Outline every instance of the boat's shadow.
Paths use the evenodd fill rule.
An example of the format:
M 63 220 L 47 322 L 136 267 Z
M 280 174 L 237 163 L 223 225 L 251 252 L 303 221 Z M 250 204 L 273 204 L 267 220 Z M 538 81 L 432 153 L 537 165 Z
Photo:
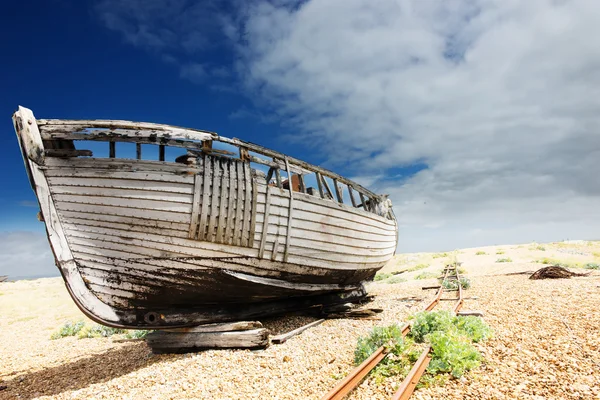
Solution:
M 154 357 L 145 342 L 140 342 L 109 349 L 103 353 L 90 355 L 65 364 L 32 372 L 25 372 L 18 374 L 10 379 L 4 378 L 0 385 L 6 387 L 0 391 L 0 399 L 31 399 L 43 396 L 50 396 L 85 388 L 95 384 L 107 382 L 153 364 L 160 361 L 160 357 Z M 99 387 L 97 392 L 103 392 L 104 388 Z

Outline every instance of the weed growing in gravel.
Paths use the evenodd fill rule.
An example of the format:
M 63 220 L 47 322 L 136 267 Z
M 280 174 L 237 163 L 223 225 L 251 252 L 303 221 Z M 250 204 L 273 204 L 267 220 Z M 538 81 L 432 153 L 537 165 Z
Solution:
M 432 255 L 434 256 L 432 256 L 434 259 L 439 258 L 449 257 L 447 256 L 449 255 L 445 252 L 443 253 L 436 253 Z
M 463 289 L 469 289 L 471 285 L 470 279 L 463 277 L 460 278 L 460 283 Z
M 588 263 L 584 265 L 584 268 L 587 269 L 599 270 L 600 268 L 600 264 L 594 263 Z
M 483 251 L 478 251 L 474 254 L 477 255 L 486 255 L 487 253 Z
M 50 338 L 54 340 L 65 337 L 77 335 L 85 326 L 85 321 L 80 321 L 74 322 L 68 321 L 61 327 L 59 331 L 53 333 Z
M 87 338 L 108 337 L 116 334 L 120 334 L 126 332 L 122 329 L 108 327 L 102 325 L 96 324 L 92 326 L 85 326 L 79 331 L 77 335 L 79 339 Z
M 500 258 L 496 260 L 496 263 L 502 263 L 510 262 L 514 261 L 510 258 Z
M 502 250 L 498 250 L 496 253 L 496 255 L 501 255 L 506 253 Z
M 359 365 L 381 346 L 387 346 L 390 353 L 371 373 L 378 385 L 387 377 L 397 375 L 405 376 L 419 356 L 423 349 L 421 343 L 429 343 L 432 348 L 432 359 L 427 370 L 427 374 L 423 377 L 422 384 L 427 386 L 444 382 L 449 375 L 459 379 L 465 372 L 478 366 L 482 356 L 472 344 L 489 338 L 492 334 L 491 330 L 482 319 L 475 317 L 458 317 L 447 311 L 437 311 L 435 312 L 419 312 L 412 317 L 414 321 L 411 331 L 406 338 L 402 338 L 401 328 L 397 325 L 393 325 L 386 327 L 374 327 L 369 336 L 359 338 L 355 354 L 355 364 Z
M 466 274 L 468 273 L 466 269 L 463 267 L 458 267 L 457 270 L 458 274 L 462 274 L 460 275 Z
M 430 272 L 422 272 L 414 277 L 418 280 L 435 278 L 439 275 L 438 274 Z
M 378 281 L 385 280 L 391 277 L 392 275 L 393 274 L 385 273 L 377 273 L 374 278 L 374 281 Z
M 427 268 L 430 266 L 429 264 L 421 263 L 407 269 L 406 272 L 411 272 Z
M 391 284 L 395 284 L 404 282 L 408 281 L 406 280 L 408 279 L 397 276 L 392 276 L 392 277 L 384 281 L 384 283 Z
M 546 258 L 544 258 L 535 262 L 540 263 L 547 265 L 559 266 L 565 268 L 576 268 L 580 267 L 580 265 L 576 263 L 567 262 L 565 261 L 544 257 Z
M 150 330 L 127 330 L 125 334 L 125 338 L 130 339 L 141 339 L 146 337 L 146 335 L 153 331 Z
M 446 280 L 442 282 L 442 286 L 446 289 L 450 290 L 454 290 L 458 289 L 459 282 L 463 289 L 467 289 L 470 288 L 470 280 L 467 278 L 461 277 L 459 281 L 458 282 L 454 280 Z

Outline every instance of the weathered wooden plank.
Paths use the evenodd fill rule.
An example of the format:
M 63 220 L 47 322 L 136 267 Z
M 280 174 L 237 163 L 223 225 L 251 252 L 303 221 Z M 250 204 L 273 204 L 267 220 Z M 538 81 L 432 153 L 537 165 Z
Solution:
M 142 172 L 144 171 L 134 172 L 126 172 L 103 169 L 99 169 L 95 170 L 90 168 L 85 169 L 49 169 L 45 171 L 45 175 L 49 177 L 87 178 L 102 178 L 134 180 L 151 181 L 185 183 L 192 185 L 194 178 L 194 174 L 186 175 L 179 175 L 166 173 Z
M 146 340 L 154 353 L 182 352 L 195 351 L 196 349 L 215 348 L 263 348 L 269 345 L 269 331 L 264 328 L 251 330 L 227 332 L 182 333 L 154 331 L 146 336 Z
M 249 246 L 250 228 L 251 221 L 252 203 L 251 205 L 252 197 L 252 186 L 250 172 L 250 165 L 247 163 L 243 163 L 244 177 L 244 205 L 242 225 L 242 246 Z
M 353 207 L 357 207 L 356 199 L 355 199 L 352 187 L 349 185 L 347 185 L 347 187 L 350 199 Z
M 267 236 L 268 228 L 269 215 L 270 201 L 270 190 L 267 188 L 265 207 L 264 220 L 263 218 L 262 232 L 259 249 L 258 257 L 262 259 L 264 255 L 265 245 Z
M 332 200 L 334 199 L 333 194 L 331 190 L 327 181 L 324 176 L 320 175 L 325 189 L 327 193 L 327 197 L 328 199 Z
M 316 173 L 316 178 L 318 186 L 319 194 L 320 194 L 320 198 L 325 198 L 325 196 L 323 186 L 322 178 L 319 172 Z
M 281 170 L 277 169 L 275 170 L 276 182 L 278 188 L 282 189 L 282 183 L 280 171 Z
M 202 203 L 201 207 L 199 227 L 198 240 L 206 240 L 206 234 L 208 222 L 208 218 L 210 199 L 211 187 L 213 179 L 213 161 L 211 157 L 205 155 L 203 159 L 203 164 L 204 168 L 203 175 L 203 188 Z
M 190 204 L 193 205 L 193 195 L 174 192 L 159 192 L 142 188 L 128 189 L 130 188 L 110 188 L 82 186 L 53 185 L 50 187 L 52 194 L 59 194 L 77 196 L 106 197 L 129 199 L 166 201 L 174 203 Z
M 163 193 L 179 193 L 193 195 L 193 185 L 186 183 L 160 182 L 152 181 L 134 180 L 103 178 L 83 178 L 49 177 L 48 181 L 51 187 L 58 186 L 66 186 L 75 187 L 80 186 L 84 188 L 108 188 L 121 189 L 142 190 L 150 192 L 157 192 L 157 196 Z
M 159 220 L 152 220 L 133 217 L 129 217 L 100 213 L 65 211 L 60 210 L 59 215 L 62 221 L 66 223 L 71 221 L 75 224 L 82 224 L 92 226 L 109 227 L 114 226 L 126 230 L 130 228 L 135 231 L 148 232 L 149 229 L 155 229 L 158 234 L 164 233 L 173 235 L 177 233 L 183 237 L 187 237 L 188 227 L 188 223 L 178 223 Z
M 192 202 L 192 210 L 190 226 L 189 231 L 189 239 L 196 239 L 197 237 L 198 226 L 200 206 L 201 201 L 202 185 L 202 177 L 199 175 L 195 175 L 195 188 L 193 197 Z
M 66 159 L 54 158 L 45 163 L 46 170 L 90 169 L 95 170 L 110 170 L 122 172 L 153 172 L 162 174 L 169 173 L 177 175 L 194 175 L 202 172 L 201 166 L 197 166 L 180 163 L 166 162 L 155 160 L 140 160 L 120 158 L 111 159 L 109 158 L 84 158 Z
M 210 214 L 207 233 L 205 240 L 210 241 L 215 241 L 215 234 L 219 204 L 217 200 L 220 194 L 220 187 L 222 171 L 221 170 L 218 159 L 213 159 L 213 169 L 212 190 L 211 197 Z
M 260 321 L 239 321 L 235 322 L 206 324 L 188 328 L 180 328 L 162 330 L 166 332 L 187 333 L 219 332 L 239 331 L 243 331 L 262 328 L 264 327 Z
M 325 319 L 319 319 L 294 330 L 291 331 L 284 334 L 276 335 L 271 338 L 271 342 L 275 344 L 280 344 L 285 343 L 288 339 L 301 333 L 310 328 L 318 325 L 325 321 Z
M 236 163 L 237 179 L 236 216 L 235 222 L 237 227 L 242 228 L 242 212 L 243 208 L 244 192 L 243 181 L 244 183 L 243 174 L 243 163 Z M 233 243 L 238 246 L 242 244 L 242 235 L 243 229 L 236 229 L 234 232 L 234 238 Z
M 251 180 L 252 197 L 251 200 L 251 215 L 249 233 L 250 238 L 249 239 L 249 247 L 254 247 L 254 234 L 256 230 L 256 217 L 257 209 L 256 211 L 257 195 L 258 195 L 257 190 L 257 186 L 256 181 L 254 177 L 252 177 Z
M 114 141 L 110 141 L 109 144 L 109 158 L 110 158 L 114 159 L 116 155 L 116 145 Z
M 216 235 L 215 242 L 222 243 L 226 243 L 223 236 L 223 232 L 224 228 L 227 224 L 227 217 L 226 206 L 230 192 L 230 190 L 227 186 L 229 182 L 229 170 L 230 164 L 229 160 L 220 160 L 219 164 L 221 164 L 222 170 L 221 178 L 220 183 L 220 200 L 218 216 L 217 223 L 217 231 Z
M 130 208 L 143 210 L 162 211 L 176 212 L 180 213 L 187 214 L 187 220 L 189 223 L 189 215 L 191 214 L 192 204 L 170 202 L 161 200 L 147 199 L 140 199 L 124 198 L 104 196 L 95 196 L 89 195 L 85 196 L 66 194 L 55 194 L 54 198 L 57 203 L 68 202 L 68 203 L 89 204 L 104 206 L 110 206 L 116 209 L 121 208 Z
M 279 243 L 278 242 L 279 236 L 276 236 L 273 242 L 273 244 L 271 254 L 271 260 L 275 262 L 278 252 Z
M 292 184 L 291 179 L 292 176 L 290 171 L 289 164 L 287 157 L 283 160 L 285 161 L 287 173 L 288 178 L 290 187 L 288 192 L 289 198 L 288 222 L 287 226 L 286 239 L 284 251 L 283 261 L 286 262 L 288 258 L 292 227 L 293 213 L 294 201 Z
M 229 162 L 229 182 L 228 203 L 227 212 L 228 210 L 227 223 L 225 227 L 224 237 L 225 235 L 224 243 L 232 245 L 234 244 L 233 240 L 235 233 L 235 207 L 236 181 L 237 175 L 236 166 L 237 162 Z
M 359 191 L 360 201 L 361 199 L 361 204 L 358 206 L 361 207 L 366 211 L 367 210 L 366 199 L 362 192 L 361 194 Z
M 145 210 L 134 208 L 117 207 L 97 205 L 66 202 L 63 201 L 56 204 L 57 209 L 61 212 L 65 211 L 69 211 L 85 213 L 103 214 L 118 216 L 131 217 L 155 221 L 185 223 L 189 223 L 189 215 L 184 213 L 167 211 Z
M 337 200 L 339 203 L 343 203 L 343 195 L 340 189 L 340 187 L 337 179 L 333 179 L 333 182 L 336 194 Z
M 137 160 L 141 160 L 142 158 L 142 148 L 140 143 L 136 143 L 136 158 Z
M 91 150 L 87 150 L 65 149 L 46 149 L 44 154 L 48 157 L 56 157 L 60 158 L 77 157 L 91 157 L 93 154 Z

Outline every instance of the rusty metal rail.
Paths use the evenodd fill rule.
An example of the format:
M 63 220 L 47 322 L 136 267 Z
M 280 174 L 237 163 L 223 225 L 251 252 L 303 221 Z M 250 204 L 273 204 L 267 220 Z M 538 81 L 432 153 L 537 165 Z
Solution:
M 353 391 L 356 386 L 387 356 L 388 351 L 384 346 L 380 346 L 373 354 L 354 369 L 341 381 L 324 396 L 320 400 L 340 400 Z M 392 400 L 404 400 L 409 399 L 426 369 L 431 359 L 430 355 L 431 347 L 427 346 L 407 376 L 392 397 Z M 425 307 L 424 311 L 431 311 L 440 302 L 444 289 L 443 283 L 449 278 L 450 271 L 453 270 L 455 278 L 458 284 L 458 292 L 457 301 L 453 309 L 454 314 L 458 312 L 462 306 L 463 300 L 462 289 L 460 283 L 460 277 L 457 270 L 456 265 L 446 267 L 441 283 L 433 300 Z M 401 327 L 402 337 L 406 336 L 410 331 L 410 324 L 406 323 Z

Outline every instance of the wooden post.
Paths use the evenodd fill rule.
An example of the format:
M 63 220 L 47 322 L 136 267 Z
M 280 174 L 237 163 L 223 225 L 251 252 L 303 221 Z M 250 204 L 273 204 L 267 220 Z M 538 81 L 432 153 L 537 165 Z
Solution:
M 159 161 L 165 161 L 165 145 L 159 145 Z
M 136 143 L 136 159 L 141 160 L 142 156 L 142 152 L 141 145 L 140 143 Z
M 336 195 L 338 202 L 343 204 L 343 196 L 340 189 L 337 179 L 333 179 L 334 184 L 335 188 Z
M 325 197 L 324 194 L 322 178 L 320 173 L 318 172 L 315 173 L 319 191 L 320 197 L 323 198 Z
M 290 181 L 289 194 L 289 201 L 288 218 L 288 222 L 286 238 L 283 261 L 287 263 L 288 257 L 289 247 L 291 235 L 292 225 L 293 203 L 293 189 L 291 183 L 291 176 L 289 164 L 287 156 L 284 159 L 286 167 L 288 178 L 289 183 Z
M 115 158 L 116 152 L 116 145 L 114 141 L 110 141 L 109 144 L 109 158 Z
M 355 200 L 352 188 L 350 185 L 347 185 L 348 190 L 350 199 L 353 206 L 354 207 L 356 208 L 357 207 L 356 200 Z

